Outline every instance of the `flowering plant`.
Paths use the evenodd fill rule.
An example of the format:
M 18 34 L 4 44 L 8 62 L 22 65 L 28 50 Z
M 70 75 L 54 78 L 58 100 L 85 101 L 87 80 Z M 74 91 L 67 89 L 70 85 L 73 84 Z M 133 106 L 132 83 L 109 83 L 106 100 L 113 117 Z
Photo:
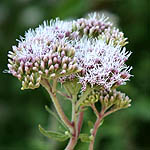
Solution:
M 119 29 L 115 28 L 111 22 L 109 22 L 107 18 L 94 13 L 95 14 L 89 14 L 89 17 L 71 21 L 63 21 L 58 18 L 49 22 L 45 22 L 34 30 L 30 29 L 25 33 L 25 37 L 21 37 L 18 41 L 18 45 L 12 47 L 13 50 L 8 52 L 8 62 L 9 73 L 16 77 L 21 81 L 22 85 L 21 89 L 33 89 L 37 88 L 41 85 L 47 90 L 56 109 L 58 116 L 56 116 L 46 105 L 46 110 L 55 116 L 64 127 L 66 132 L 62 133 L 51 131 L 47 131 L 39 125 L 40 132 L 48 137 L 61 141 L 70 140 L 65 150 L 73 150 L 79 138 L 83 142 L 89 142 L 89 150 L 93 150 L 95 137 L 98 129 L 106 116 L 121 109 L 129 107 L 131 100 L 123 93 L 115 89 L 119 86 L 123 85 L 131 78 L 130 70 L 133 69 L 125 64 L 132 52 L 126 51 L 125 45 L 128 43 L 123 33 L 119 31 Z M 81 129 L 83 120 L 83 114 L 86 107 L 91 108 L 95 114 L 97 118 L 93 127 L 88 134 L 86 133 L 81 133 Z M 66 116 L 58 99 L 58 94 L 63 96 L 70 101 L 72 105 L 71 120 Z M 58 84 L 61 84 L 61 90 L 58 90 Z M 96 102 L 100 104 L 98 108 L 95 106 Z

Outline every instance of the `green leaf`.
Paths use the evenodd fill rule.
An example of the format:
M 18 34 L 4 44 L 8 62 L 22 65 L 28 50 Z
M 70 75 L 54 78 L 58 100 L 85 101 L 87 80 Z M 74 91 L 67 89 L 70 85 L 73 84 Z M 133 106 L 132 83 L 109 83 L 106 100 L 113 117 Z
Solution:
M 43 127 L 42 129 L 41 125 L 39 125 L 39 129 L 41 133 L 45 136 L 49 138 L 52 138 L 58 141 L 64 141 L 68 139 L 69 137 L 69 135 L 60 133 L 58 132 L 50 131 L 46 131 Z
M 91 141 L 88 134 L 85 133 L 81 133 L 79 136 L 79 137 L 82 143 L 83 142 L 89 143 Z
M 59 119 L 58 115 L 51 110 L 50 109 L 46 104 L 45 108 L 47 111 L 48 112 L 53 116 L 54 116 L 59 123 L 67 130 L 68 130 L 68 129 L 63 122 Z

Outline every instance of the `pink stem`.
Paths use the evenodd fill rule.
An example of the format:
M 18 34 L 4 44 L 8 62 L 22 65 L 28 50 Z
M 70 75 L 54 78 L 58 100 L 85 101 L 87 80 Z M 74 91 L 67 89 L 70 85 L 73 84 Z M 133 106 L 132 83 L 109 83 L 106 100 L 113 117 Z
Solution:
M 91 134 L 93 139 L 91 141 L 89 146 L 89 150 L 93 150 L 94 148 L 94 143 L 96 135 L 97 132 L 100 125 L 102 118 L 103 120 L 103 115 L 99 114 L 99 116 L 96 121 L 94 125 L 94 127 L 92 133 L 93 134 Z
M 79 136 L 81 129 L 83 121 L 83 117 L 84 113 L 82 110 L 79 114 L 78 125 L 78 136 Z M 81 111 L 83 108 L 84 107 L 81 107 Z

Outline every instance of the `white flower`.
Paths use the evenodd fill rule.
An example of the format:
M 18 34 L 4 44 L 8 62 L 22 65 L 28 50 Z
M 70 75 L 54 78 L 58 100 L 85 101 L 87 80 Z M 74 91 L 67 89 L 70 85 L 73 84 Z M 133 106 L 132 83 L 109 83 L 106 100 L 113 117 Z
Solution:
M 125 81 L 129 80 L 131 67 L 128 67 L 125 63 L 128 58 L 131 54 L 131 52 L 126 51 L 126 50 L 125 46 L 123 49 L 120 45 L 114 46 L 111 42 L 107 45 L 103 40 L 93 39 L 88 39 L 84 36 L 82 39 L 76 42 L 75 47 L 76 51 L 75 55 L 77 59 L 78 65 L 83 69 L 82 71 L 82 75 L 79 75 L 79 78 L 80 82 L 83 86 L 83 90 L 85 90 L 87 84 L 90 84 L 91 86 L 98 85 L 106 89 L 110 89 L 112 86 L 125 84 Z
M 22 83 L 22 89 L 31 88 L 31 89 L 39 87 L 41 78 L 49 78 L 58 77 L 78 71 L 78 67 L 77 66 L 75 58 L 74 60 L 75 51 L 71 44 L 70 43 L 69 38 L 73 38 L 71 33 L 72 29 L 72 24 L 71 22 L 67 22 L 56 19 L 57 20 L 52 20 L 48 23 L 44 22 L 44 24 L 39 26 L 39 27 L 34 30 L 30 29 L 25 33 L 25 38 L 21 37 L 21 40 L 18 40 L 18 44 L 17 46 L 13 46 L 13 51 L 9 51 L 8 57 L 9 64 L 8 63 L 9 73 L 10 73 L 18 78 Z

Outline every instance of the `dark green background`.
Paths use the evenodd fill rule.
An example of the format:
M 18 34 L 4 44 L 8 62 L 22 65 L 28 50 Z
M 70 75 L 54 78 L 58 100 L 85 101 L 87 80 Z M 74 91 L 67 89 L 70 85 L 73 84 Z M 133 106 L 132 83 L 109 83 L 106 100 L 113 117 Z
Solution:
M 66 143 L 59 143 L 52 140 L 49 140 L 41 135 L 38 130 L 38 124 L 41 123 L 47 130 L 48 128 L 61 130 L 54 118 L 48 115 L 43 106 L 47 104 L 52 108 L 51 101 L 49 101 L 49 97 L 45 90 L 41 87 L 35 90 L 27 90 L 21 91 L 20 89 L 21 85 L 19 81 L 11 75 L 2 73 L 3 69 L 7 69 L 7 54 L 8 50 L 11 50 L 11 46 L 17 43 L 15 39 L 19 38 L 19 35 L 24 35 L 24 33 L 27 29 L 36 27 L 44 21 L 42 20 L 48 20 L 52 18 L 59 17 L 62 19 L 73 18 L 78 18 L 84 16 L 89 12 L 105 10 L 111 12 L 119 18 L 119 26 L 128 38 L 130 43 L 128 44 L 127 49 L 134 52 L 127 63 L 133 66 L 132 74 L 134 75 L 126 86 L 122 86 L 121 90 L 129 95 L 132 99 L 132 107 L 128 109 L 120 111 L 106 118 L 103 125 L 99 131 L 96 139 L 95 150 L 150 150 L 150 81 L 149 77 L 150 73 L 150 51 L 149 47 L 150 43 L 149 36 L 150 26 L 149 22 L 150 18 L 150 13 L 149 0 L 71 0 L 0 0 L 0 150 L 63 150 Z M 75 150 L 87 150 L 88 144 L 79 142 Z M 84 118 L 86 121 L 95 119 L 92 114 L 92 111 L 89 110 Z M 69 106 L 68 102 L 62 100 L 63 105 L 65 105 L 64 110 L 69 113 Z M 89 126 L 85 123 L 82 131 L 87 131 Z

